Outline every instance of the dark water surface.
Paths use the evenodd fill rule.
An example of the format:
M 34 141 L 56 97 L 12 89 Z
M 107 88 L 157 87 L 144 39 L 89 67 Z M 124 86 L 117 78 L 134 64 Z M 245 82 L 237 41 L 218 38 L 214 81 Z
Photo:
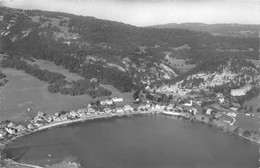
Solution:
M 9 145 L 9 149 L 16 147 L 26 148 L 26 152 L 23 152 L 22 157 L 19 157 L 21 162 L 32 163 L 36 161 L 47 160 L 51 158 L 62 158 L 68 156 L 75 156 L 80 164 L 85 168 L 257 168 L 259 156 L 258 153 L 258 145 L 238 137 L 224 133 L 216 128 L 211 128 L 207 125 L 199 123 L 195 123 L 162 117 L 163 116 L 137 116 L 133 118 L 122 118 L 92 121 L 72 125 L 65 128 L 56 128 L 25 137 L 21 138 Z M 13 155 L 18 154 L 15 150 L 9 150 Z

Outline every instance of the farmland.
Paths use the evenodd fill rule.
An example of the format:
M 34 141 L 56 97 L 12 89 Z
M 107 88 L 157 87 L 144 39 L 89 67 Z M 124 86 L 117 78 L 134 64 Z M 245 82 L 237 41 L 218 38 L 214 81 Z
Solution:
M 104 99 L 108 97 L 101 97 L 94 99 L 87 95 L 76 96 L 64 95 L 58 93 L 56 94 L 49 93 L 47 89 L 48 84 L 45 83 L 21 71 L 16 70 L 12 69 L 2 69 L 3 72 L 8 75 L 9 82 L 2 88 L 0 93 L 1 99 L 1 111 L 0 120 L 10 119 L 18 121 L 27 119 L 35 116 L 38 111 L 42 111 L 49 114 L 53 114 L 58 111 L 64 110 L 68 110 L 77 109 L 85 106 L 92 101 Z M 116 89 L 110 85 L 101 85 L 104 87 L 112 91 L 112 96 L 120 96 L 124 98 L 127 102 L 131 102 L 132 97 L 132 93 L 125 93 L 123 94 Z M 80 78 L 73 74 L 72 76 L 67 70 L 62 71 L 62 67 L 55 67 L 55 65 L 49 66 L 52 64 L 45 63 L 45 66 L 48 65 L 48 69 L 52 71 L 56 68 L 56 72 L 63 72 L 67 78 L 72 79 Z

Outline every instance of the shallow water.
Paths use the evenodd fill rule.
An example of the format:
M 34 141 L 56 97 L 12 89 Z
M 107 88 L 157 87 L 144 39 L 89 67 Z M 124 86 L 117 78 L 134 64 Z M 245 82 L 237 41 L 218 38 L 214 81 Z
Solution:
M 254 168 L 258 167 L 258 145 L 238 137 L 224 133 L 217 129 L 204 124 L 185 121 L 158 116 L 146 115 L 148 116 L 138 116 L 131 118 L 122 118 L 91 121 L 74 124 L 65 128 L 56 128 L 25 137 L 19 139 L 8 146 L 9 151 L 14 156 L 19 153 L 10 149 L 16 147 L 22 147 L 26 146 L 27 151 L 20 157 L 20 162 L 33 163 L 45 163 L 54 158 L 57 160 L 70 156 L 76 157 L 78 162 L 85 168 L 91 167 L 106 168 L 176 168 Z

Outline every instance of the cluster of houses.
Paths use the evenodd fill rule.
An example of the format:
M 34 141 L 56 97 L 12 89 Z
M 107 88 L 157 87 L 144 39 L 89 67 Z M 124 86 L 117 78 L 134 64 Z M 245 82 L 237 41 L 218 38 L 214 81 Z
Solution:
M 177 103 L 180 105 L 172 104 L 159 104 L 151 103 L 148 101 L 133 108 L 131 105 L 125 105 L 121 107 L 110 106 L 114 103 L 121 102 L 125 99 L 116 97 L 109 99 L 100 101 L 101 108 L 96 108 L 90 105 L 89 104 L 86 108 L 82 108 L 75 111 L 73 110 L 69 112 L 57 112 L 51 116 L 39 111 L 36 117 L 29 121 L 29 122 L 26 126 L 13 123 L 14 122 L 7 122 L 0 124 L 0 139 L 5 139 L 6 137 L 10 137 L 22 135 L 28 133 L 41 127 L 52 123 L 56 123 L 64 121 L 77 119 L 80 118 L 97 117 L 101 115 L 122 115 L 130 113 L 137 111 L 153 111 L 160 112 L 171 115 L 184 116 L 188 115 L 189 116 L 198 114 L 198 110 L 202 105 L 203 102 L 200 100 L 192 99 L 186 100 L 181 103 Z M 204 115 L 213 115 L 218 117 L 217 111 L 211 108 L 207 108 Z M 237 113 L 231 112 L 226 114 L 235 118 Z M 218 100 L 222 98 L 221 95 L 217 95 Z
M 4 139 L 8 136 L 18 136 L 36 129 L 51 123 L 64 121 L 76 119 L 86 117 L 92 117 L 105 114 L 113 114 L 115 115 L 128 113 L 134 110 L 133 106 L 127 105 L 120 107 L 114 108 L 106 107 L 101 110 L 95 109 L 90 106 L 89 104 L 87 108 L 82 108 L 75 111 L 73 110 L 69 112 L 57 112 L 53 115 L 48 115 L 40 111 L 38 113 L 26 126 L 22 125 L 15 124 L 15 123 L 10 121 L 2 122 L 0 125 L 0 139 Z M 124 100 L 121 98 L 116 98 L 118 97 L 110 99 L 114 102 L 119 102 Z

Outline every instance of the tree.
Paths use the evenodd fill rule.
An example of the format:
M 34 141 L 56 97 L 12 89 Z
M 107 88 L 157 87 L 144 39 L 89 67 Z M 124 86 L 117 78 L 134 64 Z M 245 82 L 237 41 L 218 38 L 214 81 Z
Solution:
M 245 105 L 244 108 L 245 112 L 247 109 L 247 105 Z
M 239 127 L 237 127 L 232 131 L 236 134 L 239 134 Z
M 258 107 L 257 110 L 257 112 L 260 112 L 260 107 Z
M 248 137 L 251 135 L 250 131 L 246 130 L 243 132 L 243 136 Z
M 251 105 L 250 107 L 250 112 L 254 111 L 253 110 L 253 107 Z

